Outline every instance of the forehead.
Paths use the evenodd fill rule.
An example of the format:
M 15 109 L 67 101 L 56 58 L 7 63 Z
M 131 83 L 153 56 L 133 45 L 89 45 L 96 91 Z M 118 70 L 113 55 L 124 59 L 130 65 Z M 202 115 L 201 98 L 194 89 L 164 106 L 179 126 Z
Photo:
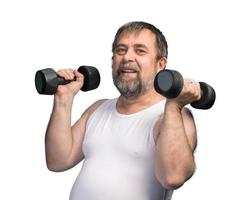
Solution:
M 155 34 L 151 31 L 147 29 L 141 29 L 143 30 L 130 31 L 126 31 L 122 32 L 118 39 L 117 44 L 118 46 L 119 44 L 130 45 L 141 44 L 146 46 L 149 47 L 155 47 L 156 42 L 156 38 Z

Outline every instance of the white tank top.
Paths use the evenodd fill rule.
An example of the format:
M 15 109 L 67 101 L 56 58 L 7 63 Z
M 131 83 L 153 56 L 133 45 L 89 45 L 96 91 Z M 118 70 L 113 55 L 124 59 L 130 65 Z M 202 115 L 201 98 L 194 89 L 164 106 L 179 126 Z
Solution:
M 155 144 L 153 136 L 153 128 L 155 123 L 159 116 L 163 112 L 165 100 L 136 113 L 128 115 L 117 113 L 116 106 L 117 99 L 111 99 L 104 102 L 91 116 L 87 124 L 85 137 L 83 143 L 83 151 L 85 158 L 80 172 L 74 184 L 70 194 L 70 200 L 167 200 L 171 199 L 172 191 L 166 190 L 156 179 L 154 170 L 155 156 Z

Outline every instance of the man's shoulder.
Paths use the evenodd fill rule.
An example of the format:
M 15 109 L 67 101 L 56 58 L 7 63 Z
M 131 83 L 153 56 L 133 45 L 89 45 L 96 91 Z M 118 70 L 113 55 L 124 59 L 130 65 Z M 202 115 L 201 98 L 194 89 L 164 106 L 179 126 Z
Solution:
M 100 106 L 106 101 L 110 99 L 100 99 L 96 101 L 88 107 L 89 113 L 91 114 Z

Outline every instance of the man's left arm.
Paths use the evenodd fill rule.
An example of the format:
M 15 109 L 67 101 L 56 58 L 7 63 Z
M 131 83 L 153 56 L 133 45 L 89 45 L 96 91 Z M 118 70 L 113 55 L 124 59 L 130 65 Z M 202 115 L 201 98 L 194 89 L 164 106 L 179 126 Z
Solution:
M 155 174 L 160 183 L 167 189 L 176 189 L 182 186 L 193 174 L 195 169 L 194 152 L 197 143 L 196 128 L 195 123 L 193 117 L 191 113 L 188 109 L 180 107 L 176 102 L 167 100 L 165 106 L 164 112 L 161 117 L 158 121 L 155 127 L 155 131 L 157 131 L 158 136 L 156 140 L 155 169 Z

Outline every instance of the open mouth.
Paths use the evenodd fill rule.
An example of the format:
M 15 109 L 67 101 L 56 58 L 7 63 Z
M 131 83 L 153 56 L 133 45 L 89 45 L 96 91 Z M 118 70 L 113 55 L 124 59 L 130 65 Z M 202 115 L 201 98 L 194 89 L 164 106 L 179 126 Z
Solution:
M 137 73 L 137 70 L 129 69 L 123 69 L 119 71 L 122 73 Z
M 118 74 L 122 77 L 127 79 L 127 78 L 131 79 L 132 78 L 133 79 L 137 77 L 138 75 L 138 71 L 134 69 L 120 69 Z

